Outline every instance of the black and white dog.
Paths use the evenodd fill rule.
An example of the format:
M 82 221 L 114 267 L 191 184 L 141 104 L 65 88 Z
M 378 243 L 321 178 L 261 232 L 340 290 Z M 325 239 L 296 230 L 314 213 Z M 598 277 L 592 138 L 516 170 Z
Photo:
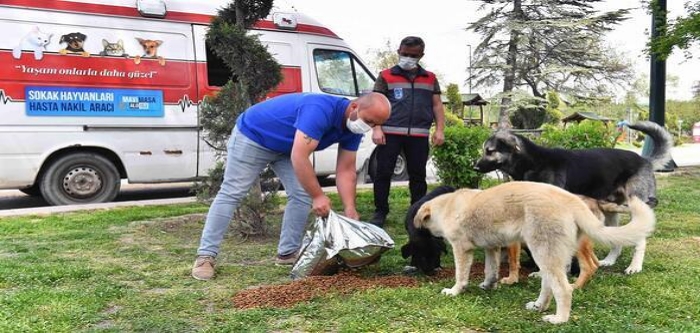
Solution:
M 541 147 L 524 137 L 509 131 L 497 131 L 483 144 L 483 156 L 476 162 L 475 169 L 484 173 L 499 170 L 507 174 L 516 181 L 532 181 L 552 184 L 573 193 L 590 197 L 595 199 L 615 201 L 623 190 L 628 197 L 636 196 L 653 208 L 657 205 L 655 176 L 654 171 L 663 168 L 671 159 L 670 149 L 673 143 L 672 136 L 662 127 L 650 121 L 641 121 L 628 127 L 644 133 L 653 139 L 653 148 L 650 156 L 645 158 L 634 152 L 619 149 L 601 148 L 572 150 Z M 632 262 L 624 273 L 631 274 L 641 272 L 646 242 L 641 240 L 636 246 Z M 599 263 L 604 266 L 613 265 L 620 255 L 621 247 L 614 247 L 605 259 Z M 617 213 L 606 213 L 606 225 L 615 226 L 619 224 Z
M 433 236 L 428 229 L 417 229 L 414 224 L 414 217 L 423 204 L 443 194 L 454 192 L 455 188 L 448 186 L 440 186 L 430 192 L 418 201 L 411 205 L 406 215 L 405 222 L 405 227 L 409 237 L 409 242 L 400 248 L 404 259 L 411 257 L 410 264 L 404 270 L 405 273 L 413 273 L 417 270 L 421 271 L 425 274 L 434 274 L 436 269 L 441 268 L 441 256 L 447 253 L 445 241 L 442 238 Z

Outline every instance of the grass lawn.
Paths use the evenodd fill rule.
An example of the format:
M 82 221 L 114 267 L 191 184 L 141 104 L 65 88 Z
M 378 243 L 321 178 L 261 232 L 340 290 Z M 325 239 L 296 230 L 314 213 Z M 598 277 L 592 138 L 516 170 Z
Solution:
M 257 286 L 289 283 L 289 267 L 276 267 L 272 260 L 277 244 L 276 232 L 268 239 L 241 239 L 229 233 L 218 259 L 217 279 L 207 282 L 196 281 L 189 276 L 207 207 L 199 204 L 150 207 L 139 207 L 44 216 L 0 218 L 0 332 L 142 332 L 287 332 L 460 332 L 481 331 L 528 332 L 700 332 L 700 171 L 699 167 L 658 175 L 659 199 L 657 231 L 649 240 L 643 272 L 629 277 L 622 273 L 631 260 L 631 248 L 626 248 L 616 266 L 600 269 L 584 289 L 575 291 L 570 322 L 556 327 L 541 321 L 542 314 L 526 311 L 523 305 L 537 297 L 540 284 L 536 278 L 529 278 L 516 285 L 485 291 L 478 288 L 479 281 L 472 280 L 466 292 L 455 298 L 440 295 L 440 289 L 453 285 L 452 277 L 439 280 L 416 277 L 418 287 L 378 288 L 347 294 L 330 292 L 289 308 L 260 308 L 241 310 L 234 307 L 232 299 L 238 292 Z M 385 253 L 379 264 L 363 268 L 360 273 L 366 277 L 399 275 L 406 262 L 398 250 L 407 241 L 402 221 L 409 200 L 406 188 L 396 188 L 391 195 L 392 212 L 386 229 L 396 242 L 396 248 Z M 365 191 L 358 194 L 358 205 L 363 216 L 371 216 L 372 192 Z M 608 250 L 599 245 L 595 251 L 601 259 Z M 444 258 L 446 268 L 453 268 L 452 256 Z M 278 212 L 269 216 L 278 229 Z

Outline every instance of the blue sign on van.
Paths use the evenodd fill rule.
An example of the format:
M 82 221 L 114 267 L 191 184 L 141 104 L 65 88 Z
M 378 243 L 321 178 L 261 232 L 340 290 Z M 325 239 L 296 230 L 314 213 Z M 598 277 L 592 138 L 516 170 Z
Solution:
M 163 92 L 159 90 L 109 89 L 73 87 L 50 87 L 29 86 L 25 87 L 26 112 L 27 116 L 78 116 L 101 117 L 164 117 L 164 110 Z

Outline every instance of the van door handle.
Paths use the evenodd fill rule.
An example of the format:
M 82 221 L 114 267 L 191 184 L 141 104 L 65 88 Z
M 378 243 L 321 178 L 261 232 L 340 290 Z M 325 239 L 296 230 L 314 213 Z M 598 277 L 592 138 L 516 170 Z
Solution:
M 183 154 L 182 150 L 164 150 L 165 154 L 168 155 L 181 155 Z

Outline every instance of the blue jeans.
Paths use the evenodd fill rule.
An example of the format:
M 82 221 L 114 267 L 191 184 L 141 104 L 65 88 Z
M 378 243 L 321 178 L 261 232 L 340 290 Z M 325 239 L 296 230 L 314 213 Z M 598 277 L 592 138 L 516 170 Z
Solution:
M 287 202 L 284 213 L 281 229 L 280 239 L 277 250 L 279 255 L 287 255 L 295 252 L 300 249 L 303 236 L 311 207 L 311 199 L 298 181 L 293 169 L 289 155 L 272 151 L 254 142 L 234 128 L 227 147 L 227 159 L 223 182 L 209 210 L 203 230 L 197 255 L 217 256 L 221 243 L 236 209 L 265 167 L 269 165 L 284 186 L 287 196 Z

